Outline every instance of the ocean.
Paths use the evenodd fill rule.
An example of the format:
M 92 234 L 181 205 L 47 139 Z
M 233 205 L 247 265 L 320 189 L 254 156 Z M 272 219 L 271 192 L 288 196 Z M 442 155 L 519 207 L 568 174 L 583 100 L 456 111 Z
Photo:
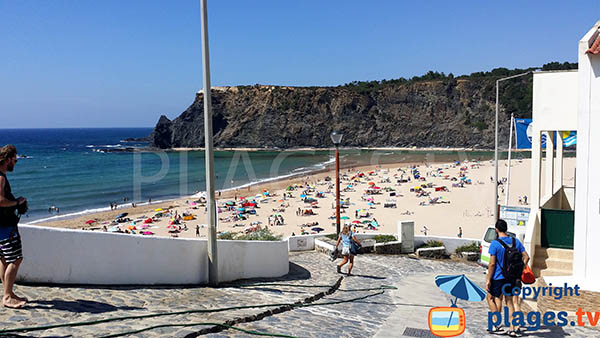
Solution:
M 15 196 L 25 196 L 29 203 L 29 213 L 22 218 L 22 223 L 36 223 L 44 220 L 75 216 L 99 211 L 110 210 L 110 203 L 126 204 L 165 200 L 186 196 L 205 190 L 205 159 L 203 151 L 174 152 L 110 152 L 128 147 L 143 148 L 148 145 L 142 142 L 124 142 L 128 138 L 137 138 L 149 135 L 153 128 L 117 128 L 95 129 L 0 129 L 0 145 L 15 144 L 21 157 L 13 173 L 7 173 Z M 215 190 L 225 190 L 306 173 L 325 168 L 334 162 L 334 150 L 295 150 L 291 151 L 215 151 L 214 162 L 216 175 Z M 393 151 L 345 149 L 340 151 L 342 166 L 404 162 L 408 163 L 452 161 L 468 159 L 491 159 L 494 153 L 487 151 L 461 152 L 435 151 Z M 59 215 L 52 207 L 59 207 Z

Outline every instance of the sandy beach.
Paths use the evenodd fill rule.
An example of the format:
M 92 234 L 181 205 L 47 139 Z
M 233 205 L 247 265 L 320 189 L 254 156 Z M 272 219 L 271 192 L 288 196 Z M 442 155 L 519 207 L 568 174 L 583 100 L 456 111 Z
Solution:
M 439 163 L 423 165 L 389 164 L 341 169 L 341 198 L 345 202 L 341 212 L 342 223 L 356 224 L 358 233 L 396 233 L 399 220 L 415 220 L 415 234 L 423 235 L 427 229 L 427 235 L 456 236 L 461 226 L 465 238 L 481 238 L 482 230 L 493 223 L 493 161 L 471 162 L 467 161 L 460 163 Z M 317 227 L 328 233 L 335 232 L 335 170 L 331 170 L 310 175 L 266 183 L 217 194 L 219 213 L 218 231 L 241 233 L 252 231 L 258 226 L 268 226 L 273 232 L 284 236 L 314 233 Z M 98 231 L 117 230 L 113 221 L 119 214 L 126 212 L 129 220 L 118 224 L 120 231 L 134 231 L 136 236 L 145 232 L 150 236 L 163 236 L 195 238 L 197 224 L 200 229 L 200 237 L 205 237 L 207 219 L 204 205 L 196 197 L 186 197 L 170 201 L 86 215 L 70 219 L 42 223 L 38 225 Z M 511 161 L 510 204 L 518 207 L 520 198 L 530 194 L 530 159 Z M 564 163 L 565 185 L 573 184 L 575 162 L 573 158 L 567 158 Z M 499 179 L 506 177 L 507 161 L 500 161 Z M 244 209 L 243 220 L 236 216 L 245 201 L 251 204 Z M 499 202 L 504 205 L 506 188 L 500 191 Z M 174 227 L 169 228 L 176 215 L 182 218 Z M 151 223 L 143 223 L 150 218 L 154 218 Z M 187 214 L 191 220 L 182 219 Z M 312 215 L 304 215 L 311 210 Z M 283 224 L 278 224 L 282 216 Z

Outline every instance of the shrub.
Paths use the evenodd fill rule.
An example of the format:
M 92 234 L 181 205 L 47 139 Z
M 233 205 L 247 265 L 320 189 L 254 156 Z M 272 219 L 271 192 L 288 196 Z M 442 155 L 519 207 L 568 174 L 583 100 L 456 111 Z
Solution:
M 223 233 L 218 235 L 217 238 L 221 240 L 234 240 L 235 238 L 235 233 L 229 232 L 225 233 Z
M 442 241 L 430 240 L 431 241 L 427 241 L 426 243 L 419 247 L 420 248 L 427 248 L 436 247 L 440 247 L 444 246 L 443 242 Z
M 478 242 L 472 242 L 471 244 L 463 245 L 456 248 L 455 252 L 458 254 L 462 253 L 463 252 L 475 252 L 479 253 L 480 251 L 480 243 Z
M 262 228 L 252 233 L 237 236 L 235 239 L 238 240 L 247 240 L 268 241 L 277 241 L 281 240 L 282 236 L 273 234 L 270 229 L 266 228 Z
M 372 238 L 377 242 L 375 243 L 384 243 L 388 242 L 395 241 L 397 240 L 395 236 L 391 235 L 377 235 Z

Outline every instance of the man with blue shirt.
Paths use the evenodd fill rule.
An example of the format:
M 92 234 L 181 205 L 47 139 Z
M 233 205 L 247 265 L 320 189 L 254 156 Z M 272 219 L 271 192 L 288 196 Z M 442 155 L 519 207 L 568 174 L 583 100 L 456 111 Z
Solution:
M 524 265 L 529 261 L 529 257 L 520 241 L 516 238 L 512 237 L 507 234 L 507 224 L 503 219 L 498 219 L 495 225 L 495 229 L 498 237 L 491 244 L 489 249 L 490 261 L 488 268 L 486 287 L 488 292 L 487 299 L 490 311 L 495 312 L 501 312 L 502 308 L 503 288 L 509 292 L 516 286 L 520 286 L 520 280 L 507 278 L 503 274 L 503 267 L 509 262 L 505 262 L 505 251 L 509 248 L 514 247 L 517 251 L 521 253 Z M 512 318 L 515 307 L 512 296 L 504 297 L 509 311 L 510 327 L 509 336 L 520 336 L 520 330 L 516 331 L 512 323 Z M 507 333 L 499 327 L 494 327 L 492 333 L 501 334 Z M 498 241 L 503 241 L 504 245 Z

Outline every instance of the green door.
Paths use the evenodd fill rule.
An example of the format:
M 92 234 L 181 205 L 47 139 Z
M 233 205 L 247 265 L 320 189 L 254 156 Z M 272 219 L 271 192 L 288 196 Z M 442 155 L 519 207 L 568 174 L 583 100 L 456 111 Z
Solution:
M 573 249 L 574 235 L 574 211 L 570 210 L 542 209 L 541 226 L 541 245 L 545 248 L 554 248 Z

